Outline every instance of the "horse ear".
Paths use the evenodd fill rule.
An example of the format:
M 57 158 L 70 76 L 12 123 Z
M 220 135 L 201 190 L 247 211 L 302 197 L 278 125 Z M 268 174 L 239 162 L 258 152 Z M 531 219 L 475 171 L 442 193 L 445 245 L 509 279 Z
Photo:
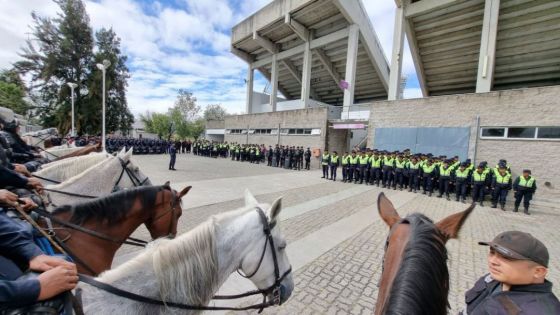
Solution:
M 188 186 L 186 187 L 180 192 L 178 196 L 180 200 L 183 197 L 191 190 L 192 186 Z
M 170 181 L 166 181 L 163 185 L 163 186 L 168 187 L 170 187 Z
M 244 200 L 245 198 L 245 205 L 248 206 L 254 206 L 258 205 L 258 201 L 256 199 L 247 188 L 245 191 Z
M 378 197 L 377 206 L 378 204 L 378 211 L 380 216 L 390 228 L 391 227 L 402 219 L 400 217 L 391 201 L 386 197 L 384 193 L 380 193 Z
M 269 211 L 270 223 L 275 222 L 282 208 L 282 196 L 274 201 Z
M 131 155 L 132 157 L 133 149 L 131 149 L 133 148 L 129 149 L 126 153 L 124 157 L 126 160 L 130 159 Z
M 459 231 L 466 220 L 475 207 L 474 203 L 468 208 L 462 212 L 456 213 L 447 217 L 436 223 L 437 228 L 443 233 L 446 238 L 446 241 L 453 238 L 457 238 Z

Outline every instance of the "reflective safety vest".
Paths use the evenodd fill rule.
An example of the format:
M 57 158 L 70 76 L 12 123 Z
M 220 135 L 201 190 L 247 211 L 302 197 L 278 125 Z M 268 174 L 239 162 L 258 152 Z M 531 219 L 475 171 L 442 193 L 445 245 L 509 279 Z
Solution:
M 347 156 L 343 156 L 341 161 L 342 165 L 346 165 L 350 163 L 350 156 L 346 155 Z
M 394 162 L 394 158 L 391 158 L 385 157 L 383 163 L 384 161 L 384 165 L 390 166 L 392 167 Z
M 406 161 L 402 160 L 403 161 L 396 160 L 396 168 L 403 169 L 404 169 L 406 165 Z
M 504 176 L 503 176 L 498 172 L 496 175 L 495 173 L 496 183 L 501 184 L 507 184 L 509 181 L 512 175 L 506 172 Z
M 352 157 L 351 155 L 350 160 L 350 164 L 353 165 L 357 165 L 359 161 L 359 157 L 358 156 Z
M 440 176 L 450 177 L 448 176 L 450 176 L 453 169 L 450 167 L 449 166 L 446 170 L 443 166 L 440 166 L 439 172 L 440 170 Z
M 255 154 L 256 156 L 260 156 L 260 150 L 256 149 Z
M 462 172 L 460 169 L 457 169 L 455 174 L 457 178 L 467 178 L 469 173 L 469 171 L 466 167 Z
M 426 163 L 422 168 L 424 173 L 427 173 L 428 174 L 433 172 L 436 166 L 437 165 L 433 164 L 429 166 Z
M 360 165 L 367 165 L 369 160 L 369 157 L 365 156 L 361 156 L 360 158 L 359 156 L 359 161 Z
M 523 187 L 532 188 L 534 185 L 535 180 L 533 177 L 529 177 L 529 180 L 525 179 L 525 177 L 521 176 L 519 182 L 519 186 Z
M 322 157 L 322 165 L 328 165 L 329 160 L 330 156 L 329 154 L 323 154 Z
M 378 157 L 378 158 L 373 157 L 370 159 L 371 165 L 374 168 L 380 168 L 381 166 L 382 159 Z
M 335 166 L 338 162 L 339 156 L 331 156 L 330 160 L 331 164 L 332 162 Z
M 473 174 L 473 180 L 476 182 L 483 182 L 486 180 L 486 176 L 488 174 L 483 171 L 483 173 L 478 173 L 478 171 L 475 171 Z
M 418 163 L 415 164 L 411 162 L 409 162 L 408 165 L 409 169 L 416 170 L 420 168 L 421 167 L 420 163 L 416 162 Z
M 238 147 L 235 148 L 235 153 L 239 153 L 240 152 L 240 148 Z

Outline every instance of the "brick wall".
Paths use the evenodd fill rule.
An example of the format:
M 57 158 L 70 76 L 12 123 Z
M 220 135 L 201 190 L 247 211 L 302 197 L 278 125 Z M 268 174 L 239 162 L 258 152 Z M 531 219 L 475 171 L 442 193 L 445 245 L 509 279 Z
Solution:
M 560 196 L 560 168 L 554 163 L 560 154 L 560 141 L 494 140 L 479 139 L 476 147 L 477 136 L 476 123 L 479 115 L 481 127 L 536 126 L 560 126 L 560 86 L 534 88 L 475 94 L 466 94 L 415 99 L 376 102 L 372 104 L 368 143 L 371 148 L 375 137 L 375 128 L 388 127 L 471 127 L 471 134 L 469 148 L 469 157 L 474 158 L 476 149 L 476 162 L 486 160 L 494 167 L 500 158 L 507 159 L 514 173 L 518 174 L 525 168 L 531 169 L 539 185 L 539 196 Z M 550 182 L 550 188 L 545 187 L 545 182 Z
M 239 135 L 225 134 L 225 142 L 236 142 L 242 144 L 263 144 L 266 146 L 275 146 L 276 144 L 292 146 L 301 146 L 313 149 L 317 148 L 322 151 L 324 149 L 327 129 L 327 118 L 328 112 L 326 108 L 311 108 L 306 109 L 268 113 L 260 113 L 256 114 L 228 116 L 225 120 L 225 129 L 267 129 L 288 128 L 306 128 L 321 129 L 321 135 L 280 135 L 276 135 L 246 134 Z M 310 165 L 314 168 L 319 168 L 320 163 L 319 159 L 312 157 Z

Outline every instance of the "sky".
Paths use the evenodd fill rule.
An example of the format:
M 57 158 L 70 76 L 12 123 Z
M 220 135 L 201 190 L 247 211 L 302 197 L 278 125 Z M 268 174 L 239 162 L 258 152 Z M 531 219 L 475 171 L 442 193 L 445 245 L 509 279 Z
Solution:
M 222 104 L 229 113 L 243 113 L 245 106 L 245 81 L 247 69 L 246 63 L 229 52 L 231 27 L 272 1 L 270 0 L 163 0 L 159 1 L 141 0 L 83 0 L 94 31 L 104 27 L 112 27 L 120 38 L 123 51 L 128 57 L 127 65 L 131 74 L 127 95 L 129 108 L 136 115 L 147 111 L 164 112 L 173 105 L 178 89 L 186 89 L 192 92 L 202 107 L 212 104 Z M 10 68 L 12 63 L 19 60 L 18 54 L 27 39 L 31 37 L 32 12 L 45 16 L 55 17 L 59 8 L 54 2 L 47 0 L 0 0 L 0 69 Z M 391 54 L 395 8 L 394 0 L 362 0 L 389 62 Z M 403 61 L 403 74 L 407 75 L 408 81 L 404 93 L 405 98 L 421 97 L 421 93 L 408 46 L 405 39 L 405 53 Z M 267 81 L 256 71 L 255 91 L 263 91 Z

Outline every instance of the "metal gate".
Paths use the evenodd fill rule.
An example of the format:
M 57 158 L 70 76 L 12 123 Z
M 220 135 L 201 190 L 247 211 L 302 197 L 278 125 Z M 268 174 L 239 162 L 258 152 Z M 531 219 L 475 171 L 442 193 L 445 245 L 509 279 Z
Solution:
M 457 155 L 461 160 L 465 160 L 468 156 L 469 143 L 470 137 L 470 127 L 419 127 L 415 128 L 375 128 L 374 148 L 378 150 L 401 151 L 405 149 L 409 149 L 414 153 L 430 153 L 434 155 L 445 155 L 449 157 Z

